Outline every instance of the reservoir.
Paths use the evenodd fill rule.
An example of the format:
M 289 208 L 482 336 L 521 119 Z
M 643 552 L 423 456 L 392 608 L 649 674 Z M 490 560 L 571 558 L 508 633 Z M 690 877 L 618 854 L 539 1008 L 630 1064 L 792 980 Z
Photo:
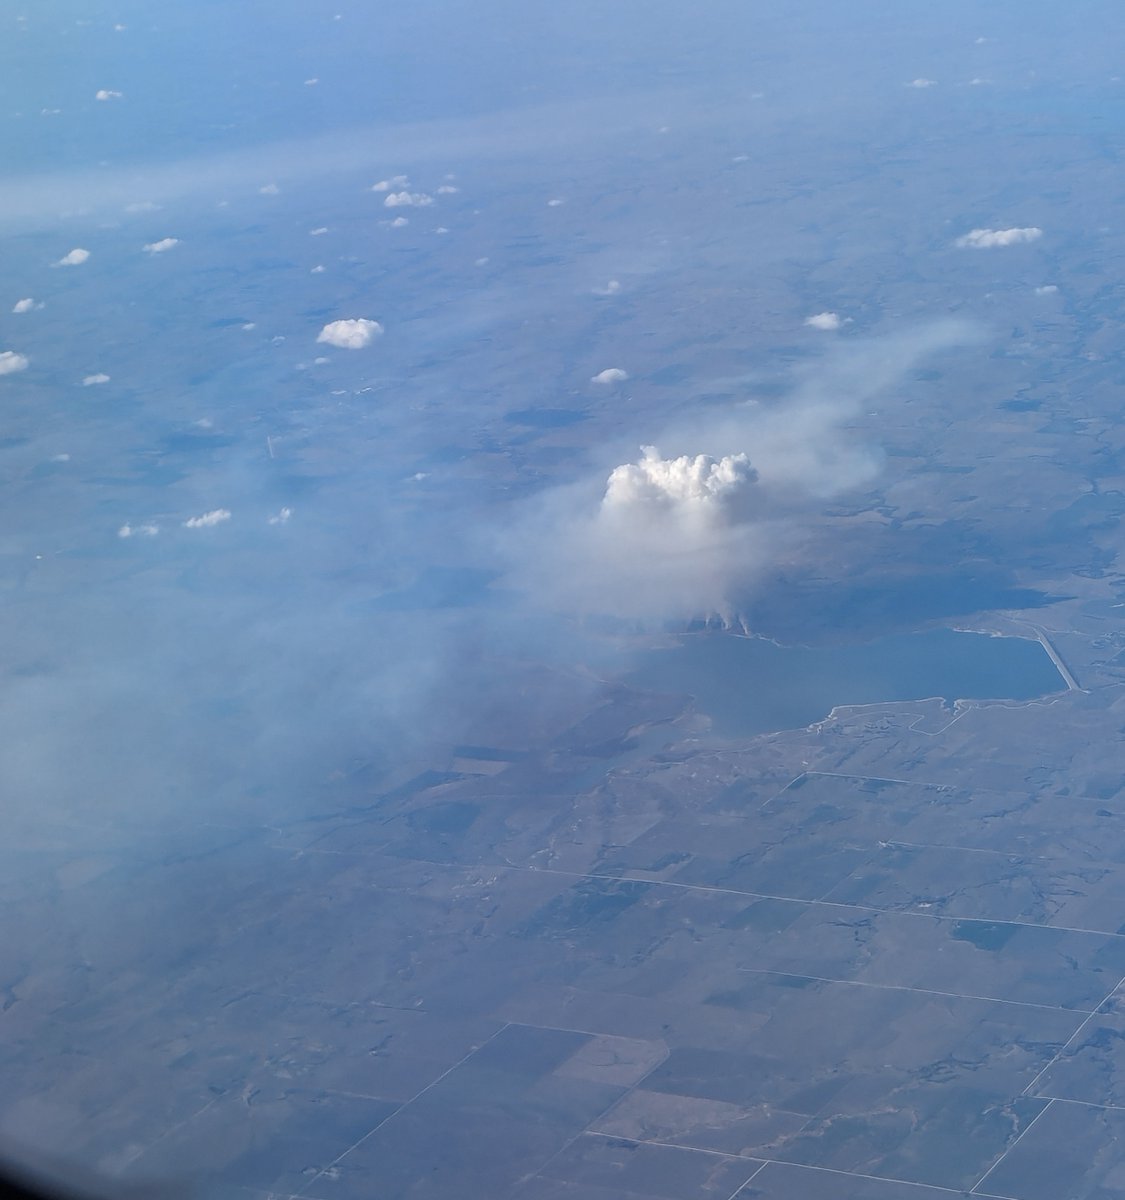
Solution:
M 824 647 L 782 646 L 760 638 L 713 632 L 684 635 L 674 647 L 648 651 L 626 681 L 647 690 L 691 694 L 720 736 L 739 737 L 807 726 L 827 716 L 835 706 L 927 699 L 1027 700 L 1066 689 L 1067 685 L 1040 641 L 940 629 L 889 636 L 866 643 Z

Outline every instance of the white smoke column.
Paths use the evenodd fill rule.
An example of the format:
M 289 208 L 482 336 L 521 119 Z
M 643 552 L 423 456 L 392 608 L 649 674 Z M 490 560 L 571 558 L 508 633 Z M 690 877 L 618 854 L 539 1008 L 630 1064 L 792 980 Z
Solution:
M 509 580 L 545 609 L 577 615 L 609 615 L 649 623 L 713 617 L 736 620 L 756 585 L 782 564 L 799 569 L 820 508 L 827 499 L 868 485 L 880 471 L 883 460 L 868 411 L 872 401 L 893 402 L 886 394 L 921 357 L 975 340 L 976 332 L 959 323 L 944 322 L 877 341 L 854 344 L 797 373 L 785 401 L 747 402 L 664 431 L 661 441 L 679 448 L 706 452 L 663 455 L 652 445 L 643 446 L 641 458 L 541 496 L 515 532 L 504 536 L 503 551 L 512 566 Z
M 659 615 L 686 619 L 698 615 L 728 615 L 725 600 L 727 576 L 752 556 L 750 519 L 753 511 L 758 474 L 744 452 L 717 458 L 704 454 L 664 459 L 655 446 L 644 446 L 639 462 L 620 465 L 612 471 L 588 540 L 608 611 L 635 613 L 647 618 Z
M 521 550 L 515 575 L 546 607 L 583 614 L 609 614 L 645 621 L 688 619 L 700 614 L 729 615 L 728 597 L 732 578 L 761 557 L 764 531 L 753 519 L 760 506 L 758 474 L 744 452 L 715 457 L 705 454 L 664 458 L 655 446 L 644 446 L 639 460 L 613 468 L 596 500 L 585 488 L 564 489 L 548 498 L 548 509 L 540 513 L 523 532 L 531 541 Z
M 639 463 L 620 465 L 610 473 L 601 507 L 602 517 L 611 521 L 623 517 L 630 522 L 648 521 L 665 530 L 671 524 L 698 527 L 726 520 L 737 499 L 758 477 L 745 452 L 729 455 L 717 460 L 705 454 L 663 460 L 656 446 L 644 446 Z

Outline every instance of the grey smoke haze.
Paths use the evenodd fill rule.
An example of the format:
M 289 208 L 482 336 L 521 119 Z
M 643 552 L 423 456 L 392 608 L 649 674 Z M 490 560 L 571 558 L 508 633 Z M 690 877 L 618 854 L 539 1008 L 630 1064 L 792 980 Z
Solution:
M 585 3 L 585 24 L 546 8 L 509 26 L 550 59 L 516 79 L 457 46 L 403 107 L 415 63 L 355 26 L 391 20 L 382 5 L 349 9 L 339 45 L 384 47 L 386 70 L 352 75 L 389 90 L 356 104 L 345 69 L 300 69 L 277 91 L 280 56 L 240 53 L 261 32 L 251 8 L 211 5 L 228 37 L 188 8 L 160 10 L 179 33 L 133 48 L 157 13 L 138 4 L 115 70 L 84 81 L 57 121 L 34 112 L 57 103 L 45 78 L 30 79 L 28 40 L 10 38 L 8 80 L 29 83 L 7 106 L 13 151 L 0 205 L 10 253 L 8 309 L 19 308 L 0 346 L 31 365 L 0 378 L 5 408 L 5 745 L 0 777 L 9 829 L 26 831 L 25 845 L 91 854 L 161 836 L 189 840 L 208 827 L 272 826 L 367 805 L 404 776 L 437 765 L 456 742 L 527 744 L 556 735 L 599 687 L 586 666 L 620 666 L 621 646 L 571 618 L 606 612 L 655 623 L 729 609 L 781 564 L 796 560 L 820 505 L 876 478 L 880 453 L 863 405 L 927 350 L 925 335 L 849 349 L 801 329 L 822 353 L 783 399 L 744 403 L 677 422 L 623 408 L 629 391 L 679 355 L 698 377 L 706 354 L 672 350 L 730 322 L 723 297 L 799 254 L 819 254 L 728 207 L 741 175 L 711 185 L 751 143 L 780 172 L 799 143 L 810 161 L 856 128 L 856 110 L 840 108 L 841 74 L 819 69 L 799 81 L 761 61 L 753 81 L 733 44 L 724 78 L 662 73 L 663 45 L 715 50 L 695 13 L 667 1 L 617 10 Z M 570 383 L 605 422 L 576 428 L 562 459 L 548 437 L 518 446 L 509 412 L 567 407 Z M 326 324 L 363 318 L 386 325 L 365 350 L 316 343 Z M 384 194 L 428 195 L 393 249 L 383 242 Z M 337 45 L 329 14 L 298 7 L 293 46 Z M 728 341 L 766 368 L 777 325 L 763 314 L 764 333 Z M 858 317 L 859 308 L 830 287 L 800 301 L 791 324 L 829 304 Z M 33 7 L 30 34 L 50 56 L 61 34 Z M 534 28 L 542 20 L 596 54 L 562 52 Z M 232 57 L 221 88 L 195 65 L 228 47 Z M 491 25 L 469 8 L 455 18 L 478 40 Z M 473 107 L 459 101 L 483 83 L 478 61 L 497 86 Z M 612 194 L 630 199 L 627 220 L 591 201 Z M 123 91 L 122 103 L 95 104 L 100 86 Z M 892 213 L 885 238 L 901 254 L 901 232 Z M 684 300 L 699 301 L 698 322 L 683 323 Z M 409 26 L 429 3 L 393 13 Z M 736 235 L 742 263 L 734 269 L 725 248 Z M 39 888 L 40 861 L 18 865 Z M 410 174 L 381 195 L 371 184 Z
M 405 503 L 399 473 L 373 474 L 370 463 L 326 492 L 308 494 L 286 522 L 269 523 L 290 495 L 262 478 L 260 461 L 237 461 L 174 509 L 83 513 L 68 535 L 96 568 L 80 595 L 52 597 L 50 580 L 66 578 L 71 551 L 26 513 L 27 544 L 52 550 L 33 570 L 8 620 L 22 631 L 0 709 L 9 737 L 4 771 L 11 817 L 41 828 L 46 810 L 62 830 L 78 823 L 269 822 L 291 814 L 365 802 L 388 770 L 422 763 L 435 746 L 486 736 L 490 721 L 518 743 L 531 707 L 565 706 L 595 686 L 572 665 L 612 659 L 615 649 L 576 631 L 570 617 L 607 614 L 653 623 L 737 611 L 739 600 L 782 564 L 799 563 L 804 532 L 826 499 L 869 484 L 878 474 L 881 455 L 864 407 L 876 395 L 893 404 L 895 382 L 920 358 L 970 339 L 964 326 L 943 324 L 902 337 L 859 343 L 803 369 L 785 399 L 744 403 L 691 424 L 629 431 L 573 485 L 492 508 L 483 536 L 475 514 L 454 503 Z M 445 560 L 506 574 L 491 590 L 433 581 L 427 564 Z M 73 432 L 57 488 L 109 452 L 103 444 Z M 521 660 L 533 657 L 555 674 L 520 685 Z M 232 519 L 188 530 L 184 521 L 229 509 Z M 135 534 L 159 526 L 159 536 L 119 536 L 126 522 Z M 31 461 L 50 458 L 45 444 L 26 451 Z
M 710 411 L 699 420 L 640 435 L 644 443 L 636 460 L 594 470 L 582 484 L 557 489 L 538 500 L 517 534 L 513 578 L 540 604 L 557 611 L 608 615 L 647 622 L 680 621 L 703 617 L 733 618 L 751 589 L 781 563 L 799 561 L 804 527 L 823 502 L 875 480 L 883 460 L 872 426 L 859 420 L 866 403 L 885 393 L 892 403 L 894 385 L 910 367 L 926 356 L 975 339 L 968 325 L 950 320 L 894 337 L 856 343 L 804 369 L 795 377 L 790 394 L 780 402 L 749 399 L 724 413 Z

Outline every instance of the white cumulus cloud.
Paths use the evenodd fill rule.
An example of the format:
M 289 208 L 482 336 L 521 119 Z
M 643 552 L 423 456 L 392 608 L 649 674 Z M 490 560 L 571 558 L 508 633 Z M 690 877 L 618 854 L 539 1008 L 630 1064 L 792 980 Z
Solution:
M 13 307 L 12 312 L 16 314 L 20 314 L 32 311 L 35 307 L 35 301 L 31 298 L 25 298 L 17 301 Z
M 110 382 L 110 376 L 103 373 L 98 373 L 85 376 L 82 381 L 83 386 L 92 386 L 104 384 Z
M 0 353 L 0 376 L 19 372 L 25 370 L 29 365 L 29 360 L 26 356 L 9 350 Z
M 259 188 L 259 193 L 263 195 L 277 195 L 280 193 L 280 189 L 276 183 L 269 183 Z
M 337 320 L 324 325 L 317 338 L 317 342 L 348 349 L 361 349 L 369 345 L 375 338 L 383 333 L 383 328 L 378 321 L 363 318 Z
M 108 89 L 99 89 L 95 94 L 96 101 L 108 101 L 122 98 L 123 93 L 119 91 Z
M 388 208 L 410 206 L 424 207 L 434 204 L 433 198 L 425 193 L 411 193 L 405 190 L 388 194 L 384 200 L 384 206 Z
M 282 507 L 277 514 L 272 515 L 268 519 L 269 525 L 277 525 L 286 524 L 289 520 L 292 514 L 292 509 L 288 507 Z
M 842 323 L 841 319 L 835 312 L 825 311 L 808 317 L 805 321 L 804 325 L 823 331 L 834 331 L 839 329 Z
M 209 528 L 230 520 L 231 512 L 223 507 L 204 513 L 199 516 L 190 518 L 183 522 L 185 528 Z
M 163 253 L 179 244 L 179 239 L 172 237 L 166 237 L 157 241 L 143 245 L 144 251 L 153 254 Z
M 136 526 L 126 523 L 119 528 L 117 536 L 122 539 L 127 539 L 136 536 L 152 537 L 157 535 L 159 531 L 159 527 L 153 523 L 146 523 Z
M 629 378 L 628 374 L 624 369 L 613 367 L 604 369 L 596 374 L 591 378 L 591 382 L 599 384 L 611 384 L 625 381 Z
M 935 86 L 936 81 L 927 78 L 919 77 L 911 81 L 908 86 L 917 89 L 925 89 Z
M 1039 286 L 1034 289 L 1036 295 L 1049 295 L 1056 294 L 1059 290 L 1057 285 L 1052 284 Z
M 983 228 L 974 229 L 957 239 L 956 245 L 963 248 L 987 248 L 1002 247 L 1030 242 L 1040 239 L 1043 231 L 1037 227 L 1024 227 L 999 230 Z
M 56 262 L 55 266 L 72 266 L 84 264 L 90 257 L 90 252 L 83 248 L 74 248 Z
M 371 191 L 380 193 L 408 187 L 409 183 L 408 177 L 403 175 L 399 175 L 388 179 L 382 180 L 372 185 Z

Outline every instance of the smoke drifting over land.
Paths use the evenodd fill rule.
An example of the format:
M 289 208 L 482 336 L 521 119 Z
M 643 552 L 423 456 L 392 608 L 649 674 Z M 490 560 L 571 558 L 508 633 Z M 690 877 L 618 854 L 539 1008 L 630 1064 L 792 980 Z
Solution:
M 731 619 L 759 579 L 797 554 L 815 509 L 829 499 L 870 483 L 880 471 L 881 454 L 870 433 L 856 424 L 865 404 L 889 389 L 923 356 L 972 339 L 966 326 L 948 321 L 898 338 L 854 345 L 798 375 L 786 400 L 766 403 L 751 399 L 722 414 L 710 413 L 690 426 L 664 430 L 655 445 L 643 445 L 640 457 L 544 496 L 515 538 L 513 578 L 545 607 L 580 614 L 602 614 L 652 623 L 715 616 Z

